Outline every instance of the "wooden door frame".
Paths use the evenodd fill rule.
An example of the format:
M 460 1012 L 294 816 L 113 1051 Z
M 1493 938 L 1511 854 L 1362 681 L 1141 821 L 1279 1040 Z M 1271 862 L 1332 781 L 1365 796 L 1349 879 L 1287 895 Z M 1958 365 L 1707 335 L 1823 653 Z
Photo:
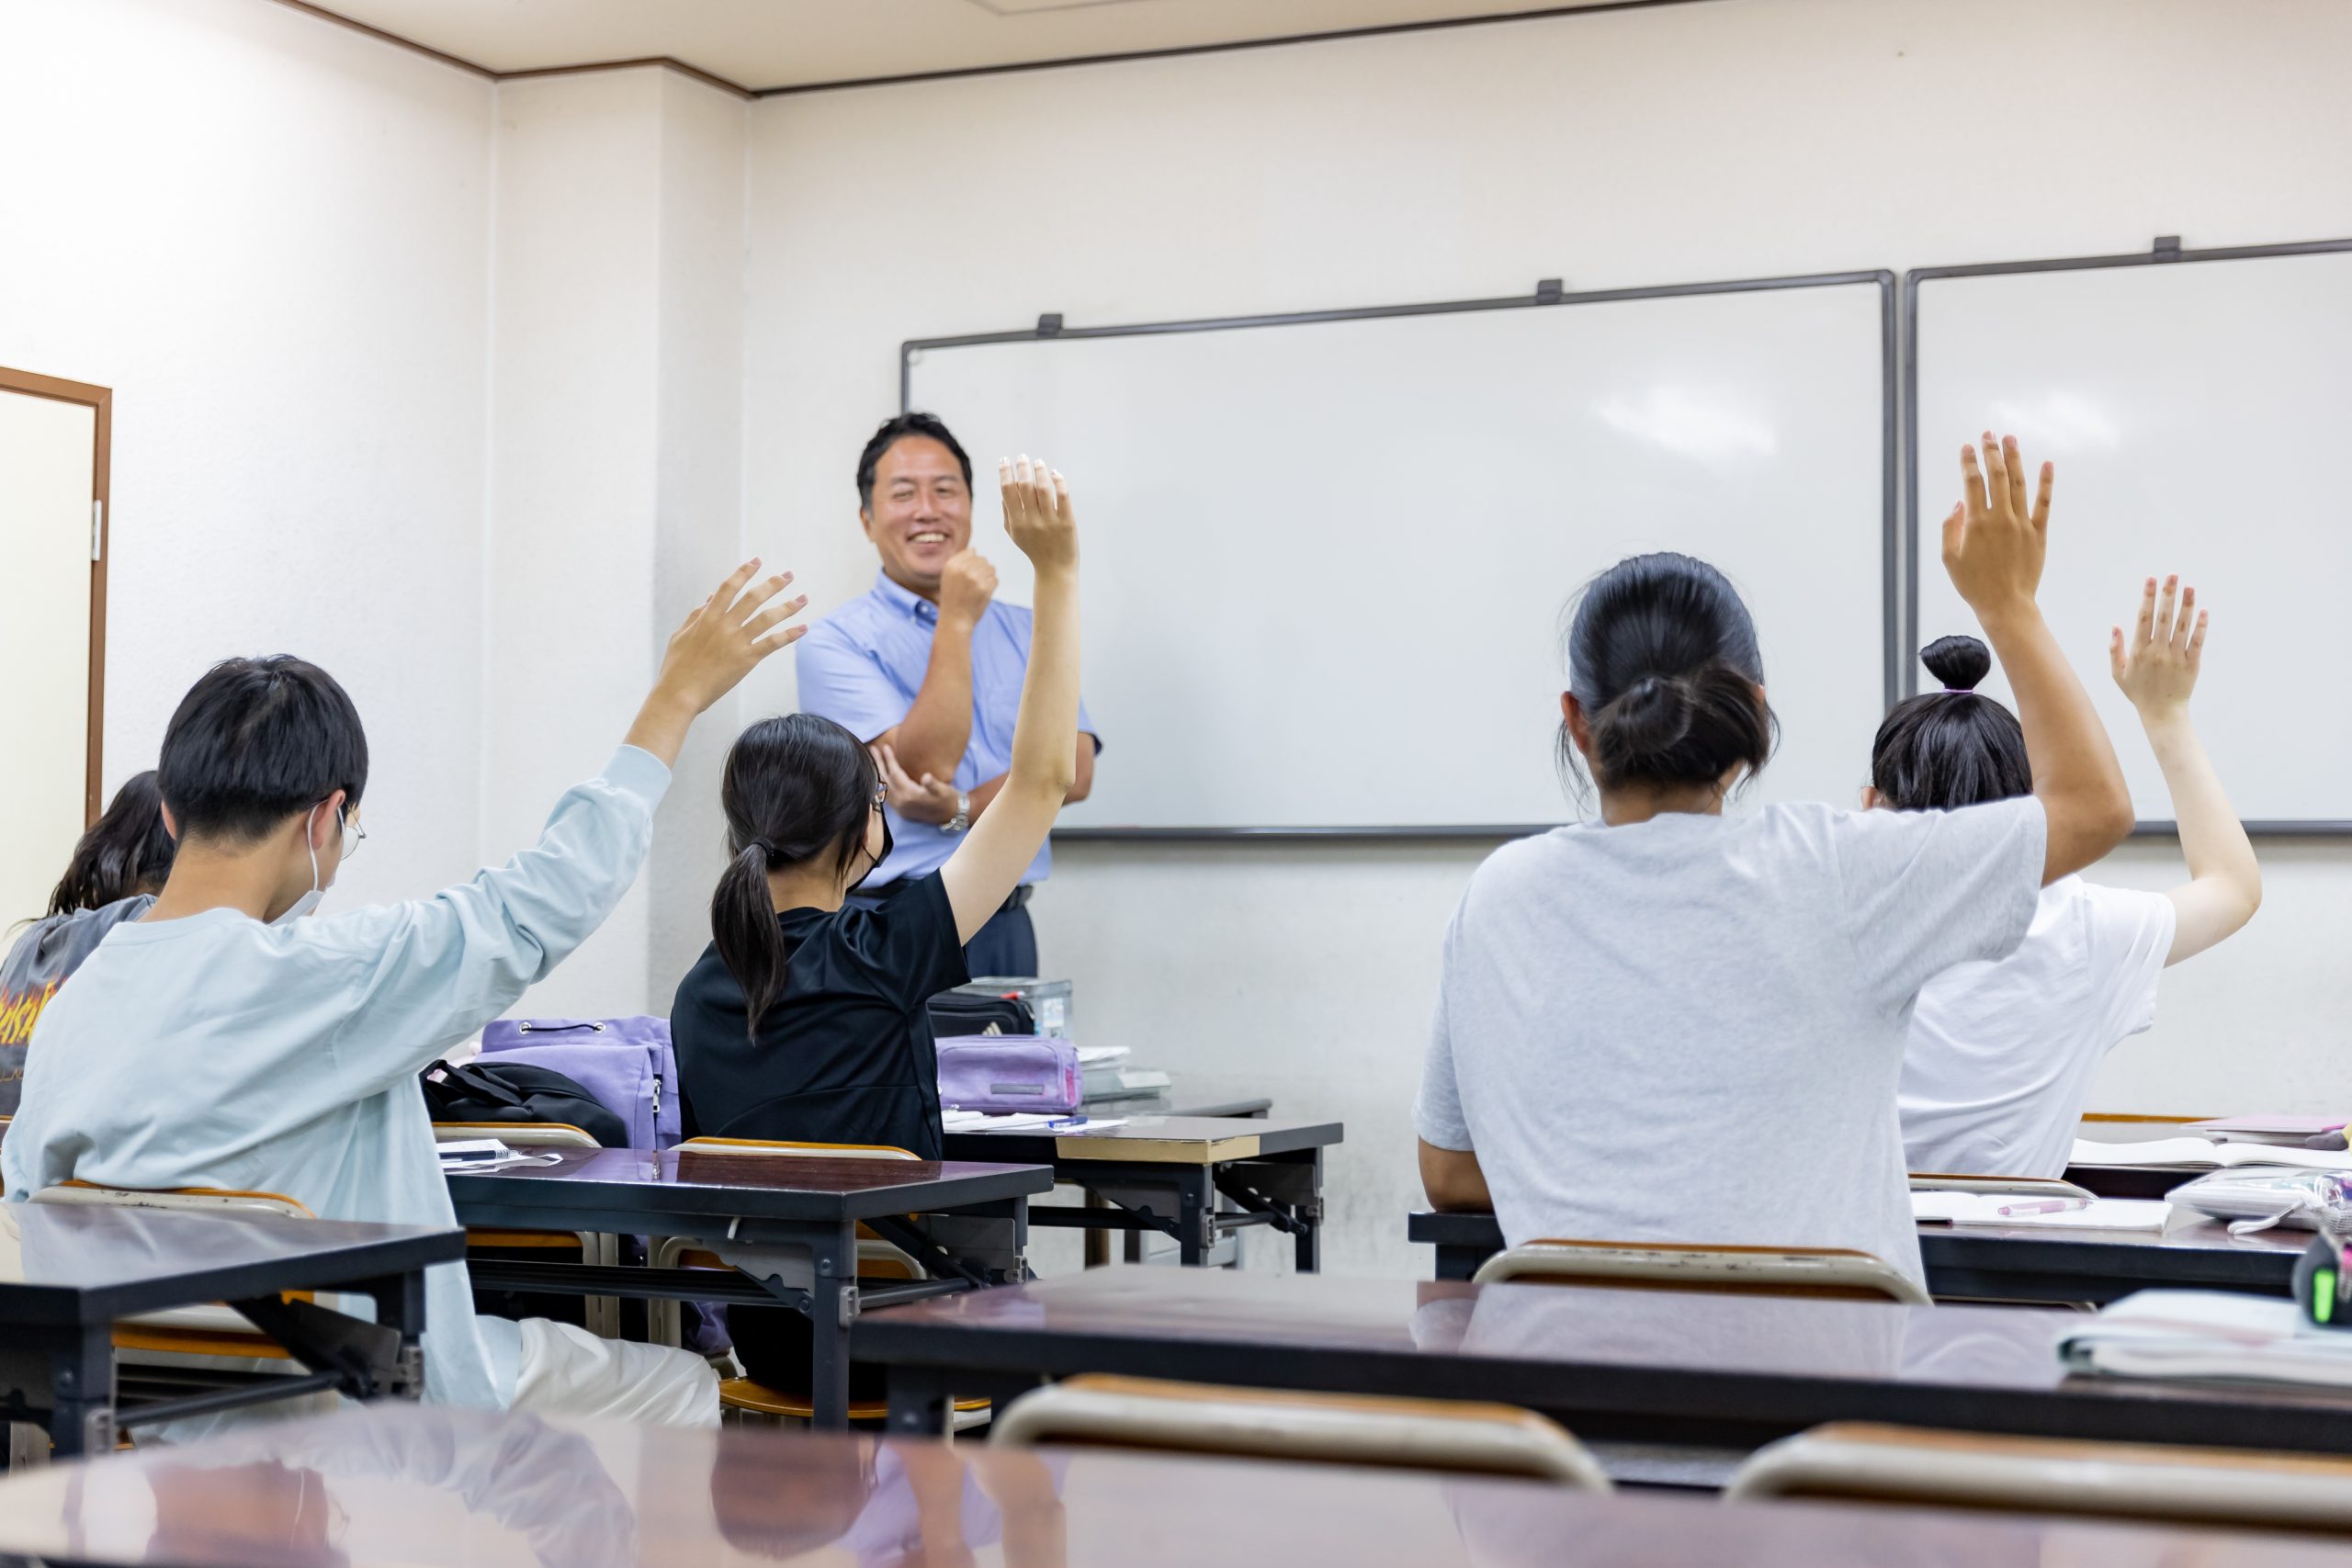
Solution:
M 109 491 L 111 389 L 0 367 L 0 391 L 13 392 L 92 407 L 95 413 L 93 496 L 99 508 L 91 571 L 87 663 L 88 671 L 85 795 L 85 827 L 96 822 L 101 811 L 107 590 L 112 517 Z

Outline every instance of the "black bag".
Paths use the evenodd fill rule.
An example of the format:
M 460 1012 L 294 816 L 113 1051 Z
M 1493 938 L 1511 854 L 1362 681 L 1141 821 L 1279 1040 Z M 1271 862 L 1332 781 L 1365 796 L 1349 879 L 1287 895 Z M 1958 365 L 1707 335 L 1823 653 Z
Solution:
M 628 1147 L 628 1133 L 622 1118 L 600 1103 L 577 1081 L 553 1069 L 518 1063 L 480 1062 L 458 1066 L 438 1060 L 423 1071 L 420 1081 L 431 1119 L 436 1122 L 560 1122 L 578 1126 L 605 1147 Z
M 933 996 L 926 1005 L 934 1037 L 944 1038 L 980 1035 L 1035 1035 L 1035 1013 L 1027 1002 L 1016 997 L 995 996 L 952 990 Z

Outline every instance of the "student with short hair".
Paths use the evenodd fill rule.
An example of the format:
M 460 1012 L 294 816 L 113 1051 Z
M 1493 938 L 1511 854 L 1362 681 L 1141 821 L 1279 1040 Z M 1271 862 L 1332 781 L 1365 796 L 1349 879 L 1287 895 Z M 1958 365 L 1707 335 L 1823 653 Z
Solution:
M 2250 921 L 2261 903 L 2261 869 L 2190 719 L 2189 700 L 2199 675 L 2209 617 L 2176 577 L 2146 580 L 2134 634 L 2111 630 L 2111 673 L 2134 707 L 2167 784 L 2190 881 L 2162 893 L 2098 886 L 2069 874 L 2042 889 L 2027 938 L 2006 957 L 1963 963 L 1928 983 L 1912 1015 L 1899 1104 L 1908 1164 L 1913 1171 L 2061 1178 L 2091 1085 L 2107 1053 L 2123 1039 L 2151 1028 L 2159 973 L 2224 941 Z M 1921 657 L 1944 689 L 1908 699 L 1890 713 L 1876 737 L 1865 806 L 1936 812 L 2020 796 L 2033 789 L 2034 774 L 2017 717 L 1973 688 L 1990 670 L 1990 653 L 1973 638 L 1951 636 L 1928 646 Z
M 1948 813 L 1847 812 L 1792 804 L 1730 818 L 1725 797 L 1764 766 L 1774 737 L 1756 628 L 1732 585 L 1708 564 L 1670 553 L 1625 559 L 1589 585 L 1567 637 L 1570 689 L 1562 696 L 1564 760 L 1590 771 L 1600 818 L 1503 846 L 1475 874 L 1446 937 L 1441 991 L 1417 1116 L 1426 1190 L 1439 1209 L 1493 1208 L 1509 1245 L 1541 1238 L 1857 1248 L 1921 1280 L 1894 1103 L 1912 999 L 1930 977 L 1958 962 L 2007 953 L 2026 933 L 2040 887 L 2100 857 L 2130 829 L 2130 802 L 2105 733 L 2033 602 L 2044 551 L 2050 468 L 2031 507 L 2014 441 L 1963 449 L 1964 500 L 1944 523 L 1945 566 L 2015 674 L 2037 795 Z
M 163 886 L 174 857 L 175 842 L 164 824 L 155 771 L 148 770 L 125 780 L 100 818 L 79 840 L 41 918 L 27 924 L 0 964 L 0 1116 L 12 1116 L 17 1109 L 26 1052 L 35 1025 L 51 998 L 117 923 L 143 915 Z
M 595 931 L 634 880 L 651 839 L 651 818 L 690 724 L 755 666 L 798 634 L 781 626 L 806 600 L 780 601 L 788 574 L 751 585 L 757 561 L 741 567 L 673 636 L 646 703 L 603 773 L 561 796 L 538 840 L 507 863 L 428 898 L 305 920 L 364 834 L 356 820 L 369 770 L 368 744 L 352 700 L 326 671 L 291 656 L 228 660 L 200 678 L 172 717 L 158 766 L 163 807 L 180 847 L 162 895 L 141 919 L 116 926 L 46 1011 L 37 1031 L 20 1111 L 0 1154 L 8 1201 L 72 1180 L 145 1190 L 189 1187 L 266 1190 L 295 1198 L 322 1217 L 448 1226 L 457 1223 L 416 1074 L 512 1004 Z M 425 1397 L 442 1403 L 707 1426 L 718 1420 L 717 1384 L 707 1362 L 680 1351 L 601 1339 L 564 1325 L 475 1316 L 463 1264 L 427 1271 Z
M 1026 457 L 999 465 L 1008 533 L 1035 567 L 1034 632 L 1004 785 L 942 865 L 871 908 L 847 896 L 891 853 L 883 781 L 862 737 L 831 719 L 805 713 L 760 721 L 741 734 L 727 759 L 720 794 L 731 858 L 712 898 L 713 942 L 679 985 L 671 1019 L 688 1135 L 891 1145 L 936 1160 L 944 1137 L 928 998 L 967 979 L 965 947 L 1021 881 L 1049 831 L 1075 773 L 1079 730 L 1078 539 L 1067 480 Z M 734 1307 L 729 1316 L 737 1351 L 753 1378 L 789 1390 L 805 1383 L 808 1362 L 807 1319 L 784 1309 Z

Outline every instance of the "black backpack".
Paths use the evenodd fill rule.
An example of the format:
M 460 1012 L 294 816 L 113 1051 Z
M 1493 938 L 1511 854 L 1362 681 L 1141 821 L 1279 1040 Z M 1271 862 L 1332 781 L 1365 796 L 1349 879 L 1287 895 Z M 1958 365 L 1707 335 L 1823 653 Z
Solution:
M 421 1073 L 420 1081 L 431 1119 L 436 1122 L 561 1122 L 580 1127 L 605 1147 L 628 1147 L 629 1135 L 623 1119 L 593 1098 L 578 1081 L 550 1068 L 517 1063 L 477 1062 L 459 1066 L 437 1060 Z

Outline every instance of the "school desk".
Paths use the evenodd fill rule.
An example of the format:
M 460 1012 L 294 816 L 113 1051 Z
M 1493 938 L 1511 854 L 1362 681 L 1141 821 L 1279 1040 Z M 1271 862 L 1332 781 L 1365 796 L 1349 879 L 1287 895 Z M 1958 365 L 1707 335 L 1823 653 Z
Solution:
M 1834 1419 L 1986 1432 L 2352 1453 L 2352 1393 L 2070 1375 L 2054 1352 L 2061 1330 L 2083 1322 L 2079 1314 L 2031 1308 L 1946 1306 L 1524 1283 L 1487 1284 L 1227 1271 L 1113 1269 L 909 1304 L 860 1322 L 859 1359 L 888 1368 L 891 1429 L 905 1433 L 941 1431 L 948 1393 L 1004 1400 L 1044 1380 L 1105 1371 L 1245 1386 L 1492 1401 L 1534 1409 L 1592 1438 L 1739 1450 Z
M 802 1157 L 681 1149 L 655 1152 L 622 1149 L 554 1150 L 556 1163 L 447 1174 L 458 1217 L 465 1225 L 692 1238 L 735 1264 L 738 1272 L 482 1259 L 469 1266 L 478 1286 L 588 1295 L 783 1304 L 809 1316 L 813 1325 L 810 1390 L 819 1425 L 841 1427 L 848 1418 L 849 1327 L 861 1312 L 883 1303 L 969 1289 L 1022 1274 L 1030 1196 L 1051 1190 L 1054 1176 L 1042 1165 Z M 860 1223 L 914 1255 L 933 1278 L 888 1286 L 859 1282 L 855 1235 Z
M 2309 1243 L 2309 1233 L 2282 1230 L 2233 1238 L 2221 1223 L 2206 1221 L 2165 1234 L 2016 1227 L 1921 1225 L 1919 1238 L 1928 1289 L 1935 1297 L 2052 1303 L 2109 1303 L 2144 1288 L 2222 1289 L 2267 1296 L 2290 1294 L 2293 1266 Z M 1486 1259 L 1502 1248 L 1502 1232 L 1491 1214 L 1415 1212 L 1408 1217 L 1408 1238 L 1435 1247 L 1437 1279 L 1467 1280 Z
M 1182 1266 L 1203 1264 L 1221 1236 L 1246 1227 L 1270 1225 L 1294 1237 L 1295 1267 L 1310 1273 L 1319 1266 L 1323 1151 L 1344 1138 L 1341 1123 L 1255 1118 L 1135 1116 L 1123 1119 L 1102 1117 L 1064 1128 L 1026 1131 L 947 1131 L 944 1150 L 954 1157 L 1050 1164 L 1057 1179 L 1080 1186 L 1089 1194 L 1090 1206 L 1033 1209 L 1033 1224 L 1092 1230 L 1156 1231 L 1177 1238 Z
M 166 1562 L 177 1568 L 639 1568 L 639 1564 L 981 1562 L 1007 1568 L 1189 1568 L 1226 1561 L 1383 1568 L 1646 1568 L 1673 1563 L 1798 1568 L 2048 1568 L 2054 1564 L 2227 1564 L 2231 1568 L 2323 1568 L 2349 1555 L 2335 1540 L 2011 1515 L 1785 1502 L 1738 1504 L 1623 1492 L 1603 1496 L 1536 1482 L 1100 1450 L 1024 1450 L 751 1428 L 697 1431 L 591 1424 L 577 1427 L 490 1412 L 380 1406 L 192 1445 L 47 1469 L 0 1481 L 0 1560 L 70 1561 L 107 1568 Z
M 146 1426 L 331 1388 L 356 1397 L 416 1397 L 421 1391 L 424 1269 L 463 1257 L 464 1234 L 454 1229 L 328 1221 L 272 1214 L 22 1203 L 0 1205 L 0 1403 L 8 1417 L 47 1427 L 59 1455 L 112 1450 L 118 1427 Z M 296 1358 L 306 1372 L 119 1408 L 112 1325 L 126 1315 L 226 1301 Z M 308 1303 L 284 1303 L 279 1292 L 322 1290 L 369 1296 L 376 1303 L 374 1325 Z

